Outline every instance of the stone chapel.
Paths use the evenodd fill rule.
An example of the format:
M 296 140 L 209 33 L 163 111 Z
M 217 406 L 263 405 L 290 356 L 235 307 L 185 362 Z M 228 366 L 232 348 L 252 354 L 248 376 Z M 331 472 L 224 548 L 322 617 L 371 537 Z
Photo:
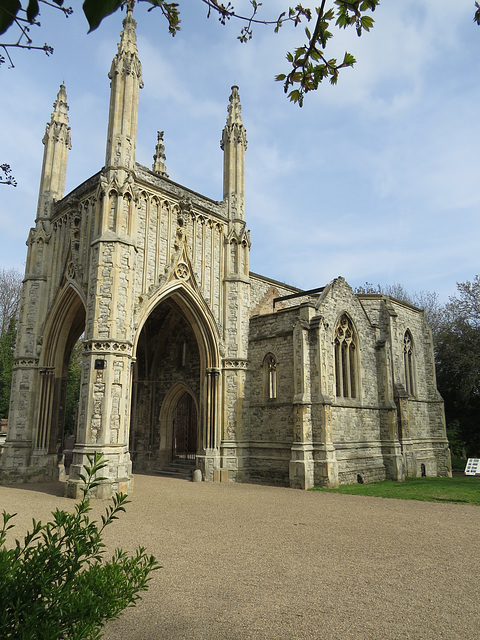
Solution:
M 79 338 L 83 341 L 81 388 L 73 457 L 65 494 L 76 498 L 80 489 L 78 473 L 92 452 L 102 452 L 109 463 L 97 496 L 132 490 L 133 472 L 156 472 L 177 459 L 201 471 L 204 481 L 277 483 L 302 488 L 391 479 L 402 481 L 407 476 L 451 475 L 450 453 L 445 428 L 443 402 L 436 388 L 432 336 L 422 310 L 383 295 L 357 295 L 341 276 L 320 289 L 303 291 L 249 271 L 250 238 L 244 217 L 244 160 L 247 143 L 237 86 L 233 86 L 220 145 L 223 151 L 223 200 L 214 201 L 170 180 L 166 172 L 163 138 L 160 132 L 151 170 L 135 161 L 139 91 L 143 84 L 133 16 L 129 7 L 109 75 L 111 86 L 105 166 L 66 196 L 64 190 L 70 138 L 65 87 L 61 85 L 43 141 L 45 147 L 35 228 L 30 230 L 18 330 L 7 441 L 1 458 L 1 482 L 24 482 L 58 477 L 64 434 L 66 380 L 70 355 Z

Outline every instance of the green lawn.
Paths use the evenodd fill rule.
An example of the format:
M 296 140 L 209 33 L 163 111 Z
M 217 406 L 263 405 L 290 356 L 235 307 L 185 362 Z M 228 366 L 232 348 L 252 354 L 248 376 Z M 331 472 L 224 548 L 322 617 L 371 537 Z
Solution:
M 450 478 L 409 478 L 403 483 L 389 480 L 370 484 L 363 484 L 342 485 L 336 489 L 314 488 L 313 491 L 327 491 L 327 492 L 412 500 L 459 503 L 476 505 L 480 506 L 480 477 L 462 476 Z

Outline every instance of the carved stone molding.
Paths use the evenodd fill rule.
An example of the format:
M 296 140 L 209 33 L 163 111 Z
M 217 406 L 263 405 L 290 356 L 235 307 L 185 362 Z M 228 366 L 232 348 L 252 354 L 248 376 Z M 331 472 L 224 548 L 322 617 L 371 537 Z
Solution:
M 38 367 L 39 359 L 40 358 L 23 357 L 19 357 L 21 358 L 15 358 L 14 361 L 14 368 L 34 368 Z
M 123 355 L 130 355 L 132 350 L 132 343 L 112 340 L 101 340 L 84 340 L 83 349 L 85 353 L 91 352 L 100 353 L 111 353 Z
M 183 280 L 187 280 L 189 278 L 190 272 L 189 268 L 187 264 L 183 262 L 179 262 L 176 267 L 175 270 L 175 276 L 179 279 Z
M 74 280 L 76 276 L 76 270 L 73 261 L 68 264 L 66 272 L 66 275 L 69 280 Z
M 247 370 L 248 366 L 248 360 L 242 359 L 223 359 L 223 370 Z

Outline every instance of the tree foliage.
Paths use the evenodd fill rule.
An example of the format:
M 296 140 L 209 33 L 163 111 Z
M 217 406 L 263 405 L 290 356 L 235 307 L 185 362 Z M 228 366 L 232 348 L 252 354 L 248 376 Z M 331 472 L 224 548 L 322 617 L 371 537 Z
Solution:
M 207 17 L 217 15 L 222 25 L 233 18 L 243 24 L 238 38 L 243 44 L 253 38 L 253 27 L 257 25 L 272 26 L 276 34 L 285 23 L 291 23 L 296 27 L 302 23 L 306 25 L 304 29 L 304 43 L 285 55 L 291 69 L 286 73 L 277 74 L 276 80 L 284 83 L 284 89 L 290 100 L 302 106 L 305 94 L 318 88 L 321 82 L 327 78 L 332 85 L 337 83 L 340 70 L 355 65 L 354 55 L 346 52 L 340 61 L 327 55 L 327 44 L 332 36 L 332 26 L 342 30 L 352 25 L 359 36 L 373 27 L 374 21 L 369 13 L 374 11 L 379 4 L 379 0 L 333 0 L 330 7 L 325 0 L 313 9 L 299 4 L 289 7 L 277 14 L 266 16 L 263 4 L 257 0 L 250 0 L 250 12 L 244 15 L 236 11 L 232 2 L 223 3 L 218 0 L 199 0 L 207 6 Z M 30 35 L 30 26 L 40 26 L 38 19 L 41 5 L 60 9 L 68 17 L 72 12 L 71 8 L 64 7 L 64 0 L 25 0 L 22 5 L 21 0 L 0 0 L 0 35 L 16 25 L 18 38 L 15 42 L 0 44 L 9 60 L 10 66 L 14 66 L 8 50 L 14 47 L 43 50 L 48 55 L 54 52 L 50 45 L 35 46 Z M 83 10 L 91 31 L 95 30 L 105 17 L 128 4 L 133 5 L 133 0 L 84 0 Z M 180 30 L 180 3 L 163 0 L 136 0 L 150 5 L 148 10 L 159 9 L 167 21 L 169 33 L 173 36 Z
M 445 308 L 444 321 L 436 337 L 435 351 L 438 387 L 444 399 L 447 424 L 451 433 L 451 440 L 469 455 L 480 456 L 480 282 L 478 274 L 472 282 L 457 283 L 457 296 L 452 296 Z
M 13 269 L 8 270 L 0 269 L 0 418 L 7 418 L 9 407 L 10 391 L 12 378 L 13 364 L 16 335 L 17 320 L 19 309 L 22 278 L 20 274 L 17 270 Z
M 16 187 L 17 183 L 15 178 L 12 173 L 12 170 L 9 164 L 3 163 L 5 164 L 0 164 L 0 184 L 10 185 Z
M 69 361 L 67 382 L 65 408 L 65 416 L 64 437 L 75 433 L 81 382 L 83 340 L 81 338 L 73 348 Z
M 374 285 L 368 282 L 366 282 L 355 289 L 356 293 L 387 295 L 396 299 L 414 306 L 424 311 L 428 323 L 434 336 L 434 338 L 442 325 L 445 312 L 444 307 L 440 302 L 439 297 L 437 293 L 428 291 L 412 292 L 408 291 L 401 283 L 394 283 L 390 285 Z
M 257 25 L 272 26 L 276 34 L 286 22 L 295 26 L 304 25 L 304 43 L 285 55 L 291 67 L 288 72 L 278 74 L 275 79 L 284 83 L 284 90 L 290 100 L 302 106 L 306 92 L 315 91 L 326 78 L 332 85 L 337 83 L 340 70 L 354 65 L 356 61 L 352 53 L 346 52 L 340 60 L 329 56 L 327 52 L 328 41 L 333 37 L 332 28 L 343 29 L 354 27 L 358 36 L 371 30 L 374 25 L 372 14 L 380 4 L 380 0 L 324 0 L 312 8 L 297 4 L 272 15 L 266 15 L 267 10 L 259 0 L 249 0 L 250 9 L 248 14 L 237 12 L 232 2 L 225 3 L 218 0 L 197 0 L 207 5 L 207 17 L 217 15 L 222 25 L 233 18 L 243 24 L 237 39 L 246 44 L 253 36 L 253 27 Z M 62 11 L 67 18 L 73 12 L 72 7 L 64 7 L 64 0 L 0 0 L 0 36 L 13 26 L 17 27 L 16 38 L 12 43 L 0 42 L 0 46 L 9 60 L 10 66 L 14 66 L 9 50 L 15 47 L 42 50 L 49 56 L 54 48 L 46 44 L 40 46 L 34 45 L 30 34 L 31 26 L 39 26 L 40 8 L 50 7 Z M 95 30 L 105 17 L 128 5 L 134 6 L 135 0 L 85 0 L 82 7 L 91 31 Z M 148 11 L 158 8 L 167 21 L 169 33 L 174 36 L 180 29 L 181 2 L 162 0 L 136 0 L 150 5 Z M 475 1 L 474 22 L 480 25 L 480 3 Z M 5 61 L 5 56 L 0 56 L 0 64 Z
M 101 517 L 101 524 L 89 517 L 91 509 L 88 495 L 104 478 L 98 477 L 101 470 L 107 466 L 100 455 L 88 456 L 88 462 L 81 477 L 84 483 L 83 496 L 72 513 L 57 509 L 52 514 L 52 520 L 44 524 L 33 520 L 32 530 L 21 541 L 17 540 L 11 548 L 6 547 L 7 533 L 14 526 L 11 522 L 14 515 L 3 512 L 3 526 L 0 530 L 0 637 L 18 640 L 97 640 L 102 637 L 102 629 L 108 621 L 117 618 L 126 607 L 135 606 L 142 592 L 147 591 L 152 572 L 160 568 L 154 557 L 148 555 L 143 547 L 139 547 L 133 556 L 129 556 L 121 549 L 116 550 L 110 560 L 105 560 L 104 530 L 124 511 L 128 502 L 126 494 L 116 494 Z
M 8 270 L 1 267 L 0 272 L 0 335 L 5 333 L 12 319 L 18 317 L 22 280 L 22 276 L 19 271 L 13 268 Z
M 16 318 L 12 318 L 5 332 L 0 335 L 0 418 L 4 419 L 8 418 L 10 398 L 10 393 L 12 381 L 15 343 L 16 339 Z
M 437 377 L 437 386 L 444 400 L 448 436 L 454 453 L 460 455 L 480 456 L 480 278 L 476 275 L 473 280 L 457 284 L 457 295 L 452 297 L 446 305 L 441 304 L 437 294 L 428 291 L 410 292 L 401 284 L 385 285 L 367 283 L 356 288 L 356 293 L 387 295 L 424 310 L 428 324 L 432 330 Z

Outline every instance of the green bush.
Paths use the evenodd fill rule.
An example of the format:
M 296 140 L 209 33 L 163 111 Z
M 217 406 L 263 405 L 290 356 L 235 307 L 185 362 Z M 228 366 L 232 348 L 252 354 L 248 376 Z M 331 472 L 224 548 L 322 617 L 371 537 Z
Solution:
M 464 471 L 467 463 L 467 459 L 459 456 L 452 455 L 451 458 L 452 465 L 452 469 Z
M 133 557 L 118 548 L 110 560 L 104 560 L 105 545 L 102 541 L 103 530 L 115 520 L 128 502 L 126 494 L 116 494 L 101 517 L 102 524 L 89 518 L 90 507 L 89 492 L 103 480 L 97 473 L 106 466 L 101 455 L 88 456 L 89 464 L 85 466 L 83 497 L 71 513 L 58 509 L 52 512 L 53 520 L 44 524 L 33 520 L 33 527 L 21 543 L 16 539 L 14 548 L 6 549 L 5 544 L 7 531 L 13 527 L 10 520 L 15 516 L 3 512 L 3 526 L 0 532 L 0 635 L 1 639 L 30 640 L 97 640 L 102 637 L 102 629 L 108 621 L 117 618 L 125 608 L 135 605 L 142 591 L 147 590 L 151 572 L 160 568 L 154 557 L 147 555 L 144 548 L 139 547 Z

